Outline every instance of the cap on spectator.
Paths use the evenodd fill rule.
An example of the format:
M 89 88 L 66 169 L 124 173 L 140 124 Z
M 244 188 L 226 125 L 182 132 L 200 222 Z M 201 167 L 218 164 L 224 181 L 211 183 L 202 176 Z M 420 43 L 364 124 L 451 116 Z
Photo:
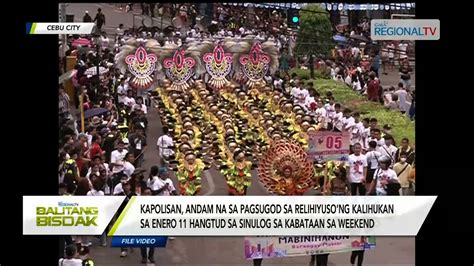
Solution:
M 96 127 L 100 125 L 101 121 L 101 120 L 98 116 L 94 116 L 92 119 L 92 126 Z
M 85 133 L 81 133 L 78 135 L 78 139 L 83 138 L 81 137 L 86 138 L 87 138 L 87 135 Z
M 160 167 L 159 170 L 159 175 L 165 174 L 168 173 L 168 169 L 165 167 Z
M 386 123 L 383 127 L 383 129 L 390 130 L 391 128 L 391 126 L 387 124 Z
M 109 133 L 110 131 L 110 129 L 108 128 L 102 128 L 100 132 L 101 135 L 105 135 Z
M 120 140 L 119 139 L 118 144 L 125 144 L 124 140 L 122 140 L 124 139 Z M 128 140 L 127 139 L 127 141 L 128 141 Z

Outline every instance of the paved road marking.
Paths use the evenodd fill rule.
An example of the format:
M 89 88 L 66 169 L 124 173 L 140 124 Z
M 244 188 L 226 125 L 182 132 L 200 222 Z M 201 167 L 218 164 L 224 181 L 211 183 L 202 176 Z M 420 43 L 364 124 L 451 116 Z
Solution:
M 209 184 L 210 189 L 209 189 L 207 193 L 203 194 L 206 195 L 210 195 L 214 194 L 215 190 L 215 185 L 211 175 L 209 174 L 209 170 L 208 170 L 204 172 L 204 176 L 208 182 Z

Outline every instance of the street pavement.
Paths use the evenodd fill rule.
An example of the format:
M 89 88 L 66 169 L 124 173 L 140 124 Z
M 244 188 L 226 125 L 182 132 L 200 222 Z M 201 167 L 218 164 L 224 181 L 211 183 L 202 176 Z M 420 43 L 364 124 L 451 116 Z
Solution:
M 209 266 L 230 265 L 234 266 L 247 265 L 252 265 L 252 261 L 245 260 L 244 253 L 244 237 L 176 237 L 175 241 L 170 239 L 166 248 L 159 248 L 155 250 L 156 265 L 185 266 L 189 265 L 200 266 Z M 378 265 L 401 266 L 415 265 L 415 237 L 378 237 L 376 249 L 365 253 L 364 265 Z M 74 13 L 76 21 L 81 21 L 86 9 L 93 18 L 97 8 L 101 8 L 106 17 L 106 31 L 113 32 L 120 23 L 124 24 L 126 28 L 133 25 L 134 14 L 130 13 L 125 13 L 117 8 L 115 4 L 70 4 L 67 8 L 67 13 Z M 94 259 L 96 265 L 118 266 L 127 265 L 140 265 L 140 251 L 137 247 L 124 258 L 120 258 L 120 248 L 110 248 L 110 238 L 108 247 L 99 246 L 98 240 L 94 238 L 90 256 Z M 147 171 L 144 175 L 148 176 L 148 170 L 154 165 L 159 165 L 159 159 L 156 144 L 158 137 L 162 135 L 161 125 L 158 113 L 153 104 L 148 111 L 148 121 L 147 142 L 148 146 L 144 154 L 145 161 L 141 167 Z M 217 170 L 212 168 L 203 174 L 201 195 L 228 195 L 227 186 L 224 178 Z M 263 260 L 263 265 L 309 265 L 309 257 L 281 258 Z M 349 265 L 350 253 L 330 254 L 329 259 L 329 266 L 342 266 Z M 248 195 L 269 195 L 258 180 L 256 170 L 252 172 L 252 184 L 248 191 Z M 396 72 L 381 76 L 383 86 L 397 85 L 399 77 Z M 178 183 L 175 175 L 170 175 L 176 187 Z M 306 194 L 315 194 L 314 189 Z
M 150 16 L 141 15 L 141 9 L 136 4 L 132 12 L 125 12 L 124 8 L 120 9 L 121 4 L 105 3 L 100 3 L 96 4 L 92 3 L 76 3 L 70 4 L 66 7 L 66 14 L 74 14 L 74 18 L 75 22 L 82 22 L 86 11 L 88 11 L 93 20 L 99 7 L 106 18 L 106 23 L 102 29 L 107 33 L 109 37 L 115 35 L 115 31 L 118 27 L 119 24 L 124 24 L 125 29 L 131 28 L 134 24 L 136 28 L 142 27 L 142 20 L 146 18 L 150 19 Z M 165 28 L 171 24 L 168 18 L 161 20 L 161 17 L 156 17 L 152 19 L 153 26 L 156 26 L 160 28 Z

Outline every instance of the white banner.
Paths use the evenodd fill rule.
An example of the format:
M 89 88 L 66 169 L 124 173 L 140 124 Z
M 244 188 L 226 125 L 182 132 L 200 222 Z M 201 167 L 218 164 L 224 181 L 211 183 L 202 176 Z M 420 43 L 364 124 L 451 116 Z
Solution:
M 208 196 L 186 197 L 169 196 L 167 197 L 134 197 L 130 200 L 125 210 L 113 227 L 108 235 L 126 236 L 141 235 L 206 236 L 250 236 L 273 235 L 284 236 L 307 235 L 324 235 L 381 236 L 385 235 L 406 236 L 416 236 L 422 224 L 434 203 L 436 196 L 302 196 L 278 196 L 274 197 L 264 196 Z
M 23 235 L 98 235 L 102 234 L 114 215 L 117 211 L 125 198 L 125 196 L 23 196 Z

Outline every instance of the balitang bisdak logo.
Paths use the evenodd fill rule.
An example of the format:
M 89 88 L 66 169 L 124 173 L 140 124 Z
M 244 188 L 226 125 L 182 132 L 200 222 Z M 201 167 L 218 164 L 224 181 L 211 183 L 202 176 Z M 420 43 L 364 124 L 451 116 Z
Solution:
M 99 235 L 103 233 L 105 229 L 112 219 L 123 202 L 125 196 L 48 196 L 23 196 L 23 234 L 28 235 Z
M 99 213 L 98 207 L 86 206 L 81 206 L 76 202 L 71 202 L 59 201 L 57 206 L 36 206 L 36 226 L 43 227 L 50 227 L 73 226 L 97 226 L 97 220 Z
M 440 20 L 436 19 L 425 20 L 419 19 L 373 19 L 371 22 L 371 39 L 374 40 L 440 40 Z

